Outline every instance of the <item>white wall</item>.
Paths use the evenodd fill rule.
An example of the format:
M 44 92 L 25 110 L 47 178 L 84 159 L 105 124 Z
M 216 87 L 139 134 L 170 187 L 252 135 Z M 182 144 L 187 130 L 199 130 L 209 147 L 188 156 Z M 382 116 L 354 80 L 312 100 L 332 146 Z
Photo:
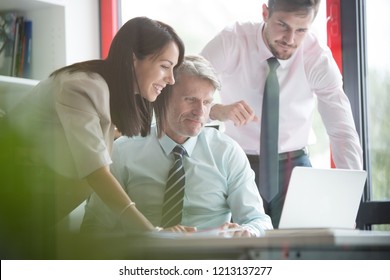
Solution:
M 99 4 L 99 0 L 83 0 L 81 1 L 67 0 L 65 7 L 65 18 L 66 26 L 65 24 L 66 40 L 66 65 L 81 61 L 100 58 L 100 35 Z

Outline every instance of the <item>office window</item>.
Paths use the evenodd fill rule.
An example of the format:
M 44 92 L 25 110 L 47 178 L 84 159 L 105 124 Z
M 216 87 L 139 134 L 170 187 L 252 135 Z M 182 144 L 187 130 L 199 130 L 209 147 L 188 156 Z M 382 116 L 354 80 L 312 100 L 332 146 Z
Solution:
M 372 189 L 371 190 L 371 200 L 385 200 L 390 198 L 390 125 L 388 119 L 388 114 L 390 111 L 390 54 L 389 50 L 390 46 L 390 35 L 388 28 L 390 21 L 387 12 L 390 8 L 390 1 L 386 0 L 371 0 L 366 2 L 366 28 L 367 32 L 366 43 L 367 73 L 368 136 L 369 142 L 368 144 L 370 159 Z
M 205 44 L 210 40 L 221 30 L 226 26 L 232 24 L 236 21 L 262 21 L 262 4 L 267 2 L 267 0 L 247 0 L 243 1 L 237 0 L 147 0 L 140 1 L 128 0 L 121 0 L 120 5 L 120 16 L 123 23 L 132 18 L 138 16 L 145 16 L 162 21 L 172 26 L 183 40 L 186 46 L 186 54 L 193 54 L 199 53 Z M 318 167 L 330 167 L 330 156 L 329 141 L 321 120 L 317 112 L 314 116 L 314 124 L 312 138 L 312 144 L 309 148 L 313 166 Z M 313 25 L 313 31 L 316 32 L 321 40 L 326 44 L 326 2 L 322 1 L 318 15 Z

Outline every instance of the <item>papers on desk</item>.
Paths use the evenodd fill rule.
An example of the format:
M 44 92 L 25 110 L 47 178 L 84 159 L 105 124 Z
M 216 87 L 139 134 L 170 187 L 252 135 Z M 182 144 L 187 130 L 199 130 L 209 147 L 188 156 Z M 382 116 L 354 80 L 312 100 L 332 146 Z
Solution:
M 388 246 L 385 244 L 390 244 L 390 232 L 353 229 L 331 228 L 307 228 L 303 229 L 278 229 L 266 231 L 264 237 L 267 240 L 268 244 L 272 244 L 276 245 L 283 241 L 286 244 L 294 244 L 294 246 L 306 246 L 310 244 L 329 246 L 360 246 Z
M 243 230 L 240 228 L 232 228 L 230 229 L 213 229 L 199 230 L 195 232 L 190 233 L 176 232 L 171 232 L 163 231 L 147 233 L 147 236 L 152 237 L 161 238 L 165 238 L 174 239 L 179 238 L 183 239 L 188 238 L 188 239 L 195 238 L 208 238 L 212 237 L 219 238 L 230 238 L 234 237 L 234 233 Z
M 265 236 L 285 236 L 300 235 L 298 236 L 305 235 L 310 235 L 325 234 L 329 234 L 333 232 L 333 230 L 329 228 L 295 228 L 297 229 L 291 228 L 293 229 L 280 229 L 266 230 L 265 232 Z
M 348 235 L 348 236 L 361 234 L 362 232 L 366 232 L 368 231 L 363 231 L 356 229 L 333 228 L 292 228 L 290 229 L 280 229 L 266 230 L 265 232 L 265 236 L 302 236 L 325 235 L 329 235 L 333 236 L 336 235 L 340 236 L 341 235 Z

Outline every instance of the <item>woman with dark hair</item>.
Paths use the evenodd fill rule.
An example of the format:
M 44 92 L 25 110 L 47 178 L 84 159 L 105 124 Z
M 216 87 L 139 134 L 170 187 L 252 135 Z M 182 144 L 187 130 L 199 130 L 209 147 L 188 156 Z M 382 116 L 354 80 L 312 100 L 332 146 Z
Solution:
M 139 211 L 110 172 L 109 167 L 111 163 L 111 150 L 116 128 L 124 135 L 131 136 L 149 134 L 153 113 L 153 102 L 166 86 L 174 84 L 173 70 L 182 63 L 184 52 L 184 44 L 171 27 L 163 23 L 139 16 L 130 20 L 122 26 L 115 36 L 106 59 L 85 61 L 61 68 L 52 73 L 49 78 L 39 83 L 22 103 L 9 116 L 10 126 L 16 130 L 25 148 L 28 142 L 29 159 L 35 166 L 40 165 L 51 171 L 52 182 L 55 187 L 54 196 L 54 205 L 57 221 L 69 213 L 88 197 L 91 191 L 95 192 L 110 210 L 120 215 L 125 228 L 128 222 L 140 230 L 154 230 L 153 226 Z M 157 122 L 161 124 L 160 115 L 156 115 Z

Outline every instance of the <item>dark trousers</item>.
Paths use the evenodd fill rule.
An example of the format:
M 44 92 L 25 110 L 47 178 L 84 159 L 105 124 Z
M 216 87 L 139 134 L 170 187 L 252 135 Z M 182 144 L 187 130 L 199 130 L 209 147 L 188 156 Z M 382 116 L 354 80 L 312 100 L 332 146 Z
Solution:
M 304 166 L 311 167 L 311 163 L 308 154 L 303 154 L 295 157 L 293 156 L 287 156 L 283 159 L 279 160 L 279 191 L 277 195 L 269 202 L 268 202 L 263 199 L 264 209 L 265 211 L 271 218 L 274 228 L 278 228 L 279 223 L 281 214 L 287 191 L 289 182 L 293 168 L 296 166 Z M 247 155 L 251 166 L 255 173 L 255 179 L 258 187 L 259 185 L 259 156 L 255 155 Z

